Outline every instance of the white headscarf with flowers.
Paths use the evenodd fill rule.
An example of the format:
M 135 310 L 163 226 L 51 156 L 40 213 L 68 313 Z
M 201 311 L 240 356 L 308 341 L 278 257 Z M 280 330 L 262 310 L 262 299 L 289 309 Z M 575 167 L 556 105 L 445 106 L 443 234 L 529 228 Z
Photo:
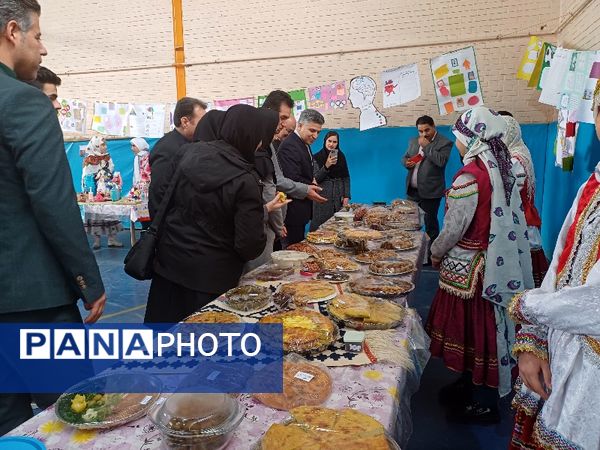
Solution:
M 502 139 L 507 130 L 507 122 L 497 112 L 485 107 L 477 107 L 464 113 L 457 121 L 452 131 L 468 150 L 463 159 L 465 165 L 478 158 L 483 162 L 489 175 L 492 188 L 490 231 L 483 281 L 483 298 L 494 304 L 496 322 L 498 361 L 500 384 L 499 388 L 501 397 L 511 391 L 511 368 L 516 363 L 510 351 L 515 340 L 515 324 L 508 318 L 506 307 L 515 294 L 534 287 L 530 252 L 527 231 L 522 202 L 510 159 L 510 154 Z
M 133 183 L 135 184 L 141 181 L 140 168 L 140 163 L 143 158 L 149 153 L 149 145 L 145 139 L 137 137 L 130 140 L 130 143 L 138 148 L 139 152 L 135 154 L 133 167 L 134 169 Z
M 100 156 L 106 153 L 102 149 L 102 145 L 106 142 L 105 138 L 101 136 L 93 136 L 90 140 L 86 147 L 86 155 L 96 156 Z

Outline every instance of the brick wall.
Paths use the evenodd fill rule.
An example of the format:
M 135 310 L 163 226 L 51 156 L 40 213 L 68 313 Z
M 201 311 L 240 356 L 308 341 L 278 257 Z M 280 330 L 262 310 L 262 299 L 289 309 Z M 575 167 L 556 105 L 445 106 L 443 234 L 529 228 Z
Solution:
M 573 0 L 505 0 L 501 2 L 489 0 L 423 0 L 419 2 L 404 0 L 183 0 L 188 94 L 207 100 L 260 95 L 274 88 L 292 89 L 303 88 L 367 74 L 378 82 L 382 70 L 414 62 L 419 64 L 423 97 L 406 105 L 383 110 L 390 126 L 412 126 L 416 116 L 427 113 L 442 123 L 452 123 L 454 116 L 438 117 L 428 59 L 445 52 L 471 45 L 475 45 L 485 104 L 514 111 L 522 122 L 543 123 L 554 119 L 553 110 L 537 103 L 538 94 L 514 77 L 530 33 L 542 35 L 545 40 L 555 42 L 561 7 Z M 97 1 L 41 0 L 44 39 L 50 53 L 44 63 L 63 77 L 60 95 L 88 100 L 105 100 L 139 102 L 173 102 L 176 98 L 172 45 L 171 1 L 165 0 Z M 358 110 L 346 109 L 327 116 L 327 125 L 334 127 L 358 127 Z M 574 22 L 565 29 L 565 39 L 573 34 Z M 376 103 L 381 108 L 380 91 Z
M 562 22 L 567 24 L 559 34 L 558 39 L 559 44 L 565 47 L 583 50 L 600 50 L 600 0 L 561 0 L 561 16 Z

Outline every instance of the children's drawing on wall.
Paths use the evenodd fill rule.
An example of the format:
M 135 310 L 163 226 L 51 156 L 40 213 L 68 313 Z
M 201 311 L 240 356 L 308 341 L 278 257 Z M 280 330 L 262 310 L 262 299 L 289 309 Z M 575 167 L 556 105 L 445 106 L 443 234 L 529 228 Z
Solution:
M 367 76 L 360 76 L 352 79 L 350 83 L 349 94 L 348 98 L 353 108 L 360 110 L 360 130 L 363 131 L 373 128 L 385 126 L 387 122 L 386 117 L 377 110 L 374 104 L 377 88 L 375 81 L 371 78 Z
M 325 112 L 337 109 L 342 109 L 346 107 L 348 96 L 345 81 L 339 81 L 334 83 L 313 87 L 308 89 L 308 102 L 309 108 L 317 110 L 321 112 Z
M 381 72 L 381 81 L 384 86 L 383 95 L 383 107 L 387 108 L 407 103 L 416 99 L 421 96 L 421 88 L 417 64 L 411 64 L 392 69 Z
M 517 78 L 528 81 L 530 80 L 535 68 L 538 58 L 540 51 L 542 48 L 543 42 L 536 36 L 531 36 L 527 47 L 525 53 L 522 58 L 517 74 Z
M 468 47 L 435 57 L 430 61 L 436 95 L 440 114 L 445 115 L 471 108 L 475 106 L 483 105 L 483 99 L 476 61 L 474 47 Z
M 142 137 L 159 138 L 164 135 L 166 106 L 163 104 L 132 104 L 128 119 L 129 125 L 129 133 L 131 136 Z
M 230 107 L 239 104 L 244 104 L 248 105 L 253 106 L 255 105 L 255 101 L 254 97 L 247 97 L 243 98 L 224 100 L 214 100 L 213 104 L 215 109 L 223 111 L 227 111 Z
M 100 102 L 94 102 L 94 115 L 91 129 L 105 135 L 122 136 L 126 136 L 127 119 L 130 109 L 130 104 L 126 103 Z
M 87 110 L 86 103 L 78 100 L 64 99 L 59 99 L 59 103 L 61 108 L 58 112 L 58 117 L 62 131 L 67 132 L 79 133 L 84 134 L 86 130 L 86 114 Z

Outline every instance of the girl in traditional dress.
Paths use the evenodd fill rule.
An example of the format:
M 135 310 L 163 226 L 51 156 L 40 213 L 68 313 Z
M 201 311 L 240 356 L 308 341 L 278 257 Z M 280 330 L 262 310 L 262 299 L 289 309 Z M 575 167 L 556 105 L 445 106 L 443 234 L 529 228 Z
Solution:
M 517 182 L 521 188 L 521 197 L 524 207 L 524 212 L 528 228 L 528 233 L 531 252 L 533 274 L 535 287 L 540 286 L 549 267 L 549 263 L 544 253 L 541 243 L 541 218 L 537 209 L 534 203 L 536 182 L 532 158 L 529 150 L 525 144 L 522 138 L 521 128 L 518 122 L 512 116 L 505 116 L 508 126 L 506 134 L 503 139 L 507 146 L 511 155 L 517 178 Z
M 433 356 L 441 357 L 448 368 L 463 374 L 461 379 L 442 390 L 440 399 L 460 406 L 450 417 L 461 422 L 482 423 L 494 423 L 499 421 L 497 398 L 509 394 L 512 386 L 511 368 L 516 364 L 510 353 L 515 335 L 514 324 L 508 318 L 506 308 L 510 300 L 516 293 L 533 286 L 527 229 L 519 191 L 510 161 L 510 155 L 502 139 L 508 129 L 505 120 L 494 111 L 484 107 L 478 107 L 464 113 L 457 121 L 453 131 L 457 138 L 456 145 L 463 159 L 464 167 L 457 174 L 447 194 L 447 208 L 443 229 L 431 248 L 433 265 L 440 268 L 440 285 L 433 302 L 426 327 L 431 339 L 431 352 Z
M 141 223 L 143 229 L 147 229 L 150 223 L 150 219 L 148 209 L 148 194 L 151 177 L 149 145 L 145 139 L 141 138 L 135 138 L 130 140 L 131 146 L 131 150 L 134 154 L 133 175 L 133 180 L 132 187 L 129 194 L 131 198 L 136 197 L 143 202 L 138 211 L 142 214 L 138 219 Z
M 87 145 L 82 174 L 82 186 L 84 190 L 88 189 L 90 176 L 94 178 L 97 184 L 101 184 L 112 179 L 114 170 L 114 164 L 108 152 L 105 138 L 100 136 L 94 136 Z M 123 229 L 120 221 L 118 217 L 109 215 L 86 212 L 84 218 L 84 225 L 87 233 L 94 237 L 93 249 L 99 249 L 101 245 L 101 235 L 108 235 L 108 247 L 123 247 L 123 245 L 117 238 L 117 233 Z
M 345 155 L 339 148 L 339 134 L 334 131 L 329 131 L 325 137 L 323 147 L 321 151 L 314 155 L 314 160 L 316 165 L 315 176 L 317 182 L 322 189 L 321 195 L 328 200 L 324 203 L 313 202 L 313 213 L 310 228 L 313 231 L 330 218 L 343 207 L 348 205 L 350 198 L 350 176 Z
M 517 335 L 517 342 L 513 349 L 519 360 L 519 374 L 513 406 L 517 411 L 510 449 L 575 449 L 600 450 L 600 392 L 598 385 L 600 374 L 600 162 L 591 177 L 581 187 L 560 232 L 548 273 L 541 287 L 516 296 L 510 304 L 510 315 L 523 326 Z M 600 140 L 600 81 L 598 81 L 594 98 L 596 132 Z

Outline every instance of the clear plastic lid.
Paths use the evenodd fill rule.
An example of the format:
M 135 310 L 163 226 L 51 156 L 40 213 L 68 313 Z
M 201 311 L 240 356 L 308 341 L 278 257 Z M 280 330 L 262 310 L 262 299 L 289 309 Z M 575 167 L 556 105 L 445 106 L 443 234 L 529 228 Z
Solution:
M 213 436 L 225 434 L 236 428 L 243 418 L 243 409 L 238 401 L 229 395 L 221 394 L 206 394 L 180 393 L 171 395 L 161 405 L 157 405 L 149 414 L 150 420 L 154 423 L 165 433 L 170 435 L 183 436 L 193 435 L 198 436 Z

